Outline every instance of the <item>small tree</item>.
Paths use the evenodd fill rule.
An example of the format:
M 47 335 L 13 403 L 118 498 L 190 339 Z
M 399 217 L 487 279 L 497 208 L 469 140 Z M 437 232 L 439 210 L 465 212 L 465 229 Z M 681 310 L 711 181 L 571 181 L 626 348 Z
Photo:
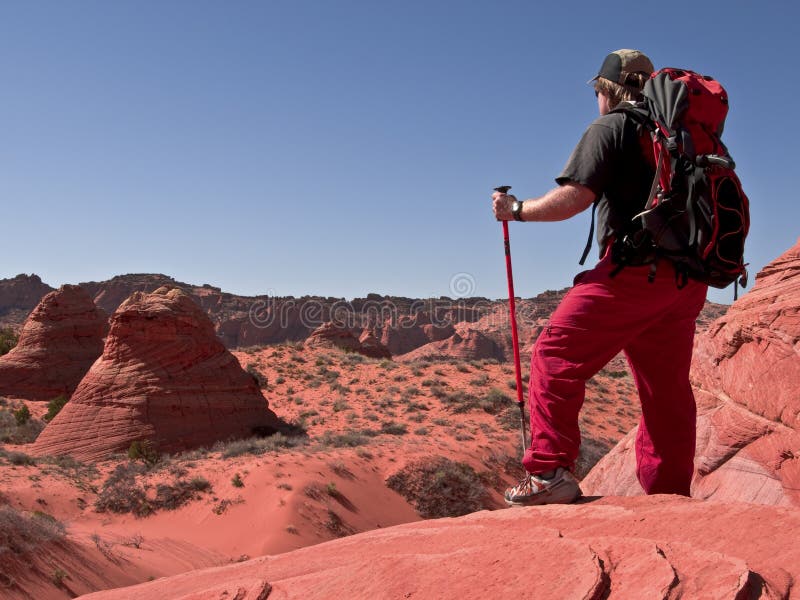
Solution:
M 25 424 L 30 420 L 31 414 L 27 406 L 24 403 L 21 407 L 13 412 L 17 425 L 21 426 Z
M 68 397 L 66 395 L 62 394 L 51 400 L 48 404 L 48 411 L 44 418 L 45 421 L 50 422 L 58 414 L 68 401 Z

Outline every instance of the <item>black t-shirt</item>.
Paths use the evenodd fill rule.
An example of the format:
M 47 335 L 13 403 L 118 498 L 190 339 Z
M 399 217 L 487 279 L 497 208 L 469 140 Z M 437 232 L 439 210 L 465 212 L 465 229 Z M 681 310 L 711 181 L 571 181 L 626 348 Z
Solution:
M 596 194 L 597 240 L 602 254 L 609 239 L 625 232 L 634 216 L 642 211 L 649 195 L 654 176 L 654 169 L 644 155 L 639 126 L 635 119 L 625 112 L 615 112 L 600 117 L 591 124 L 574 150 L 562 172 L 555 180 L 560 185 L 573 182 L 589 187 Z

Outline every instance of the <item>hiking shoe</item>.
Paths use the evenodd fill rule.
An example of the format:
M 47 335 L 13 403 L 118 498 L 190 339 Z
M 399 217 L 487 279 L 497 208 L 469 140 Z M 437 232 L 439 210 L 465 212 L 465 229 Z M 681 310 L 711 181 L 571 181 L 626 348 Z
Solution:
M 507 489 L 504 495 L 507 504 L 513 506 L 528 506 L 550 504 L 568 504 L 574 502 L 583 495 L 576 479 L 567 469 L 558 468 L 552 478 L 544 479 L 536 475 L 528 474 L 517 486 Z

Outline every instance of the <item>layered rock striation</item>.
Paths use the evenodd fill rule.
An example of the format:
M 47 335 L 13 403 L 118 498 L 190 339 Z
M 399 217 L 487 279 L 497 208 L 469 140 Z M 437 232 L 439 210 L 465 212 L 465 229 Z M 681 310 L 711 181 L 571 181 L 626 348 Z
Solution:
M 187 573 L 131 587 L 88 594 L 86 600 L 159 600 L 163 598 L 205 600 L 224 598 L 506 598 L 760 598 L 781 599 L 794 597 L 795 582 L 800 576 L 800 513 L 796 510 L 745 504 L 720 505 L 671 496 L 608 498 L 577 505 L 556 505 L 476 513 L 455 519 L 435 519 L 371 531 L 280 555 L 267 556 L 237 564 Z
M 212 324 L 204 312 L 182 291 L 163 287 L 149 294 L 138 292 L 122 303 L 112 317 L 110 330 L 102 354 L 80 383 L 71 400 L 45 429 L 32 447 L 37 454 L 68 454 L 81 460 L 97 460 L 128 449 L 132 441 L 151 440 L 158 450 L 171 452 L 211 444 L 217 441 L 275 431 L 281 424 L 262 395 L 253 376 L 247 373 L 216 336 Z
M 800 246 L 799 242 L 761 271 L 752 290 L 734 303 L 727 313 L 711 324 L 706 332 L 697 336 L 691 376 L 698 405 L 698 433 L 695 477 L 691 493 L 697 497 L 781 505 L 800 505 L 800 390 Z M 642 493 L 634 474 L 634 430 L 598 463 L 581 485 L 589 494 L 631 494 Z
M 88 293 L 78 286 L 64 285 L 60 289 L 47 293 L 25 321 L 16 347 L 0 358 L 0 395 L 21 397 L 26 399 L 48 401 L 60 395 L 70 395 L 103 350 L 103 339 L 107 332 L 107 315 L 96 307 Z

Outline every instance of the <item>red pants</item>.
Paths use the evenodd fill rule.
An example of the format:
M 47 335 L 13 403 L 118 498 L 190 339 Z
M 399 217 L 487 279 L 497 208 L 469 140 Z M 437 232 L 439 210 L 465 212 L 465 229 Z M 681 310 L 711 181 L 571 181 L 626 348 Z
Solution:
M 622 350 L 628 359 L 640 397 L 642 413 L 636 444 L 637 476 L 646 493 L 670 493 L 688 495 L 693 472 L 696 407 L 689 377 L 696 318 L 705 301 L 707 286 L 691 280 L 683 289 L 677 289 L 673 267 L 668 263 L 660 264 L 653 284 L 646 281 L 650 267 L 626 267 L 613 278 L 608 276 L 615 266 L 607 255 L 594 269 L 578 274 L 574 285 L 553 314 L 549 325 L 538 338 L 532 353 L 529 396 L 531 435 L 531 446 L 525 453 L 523 464 L 529 473 L 539 473 L 559 467 L 573 468 L 578 455 L 580 440 L 578 416 L 584 400 L 585 383 Z

